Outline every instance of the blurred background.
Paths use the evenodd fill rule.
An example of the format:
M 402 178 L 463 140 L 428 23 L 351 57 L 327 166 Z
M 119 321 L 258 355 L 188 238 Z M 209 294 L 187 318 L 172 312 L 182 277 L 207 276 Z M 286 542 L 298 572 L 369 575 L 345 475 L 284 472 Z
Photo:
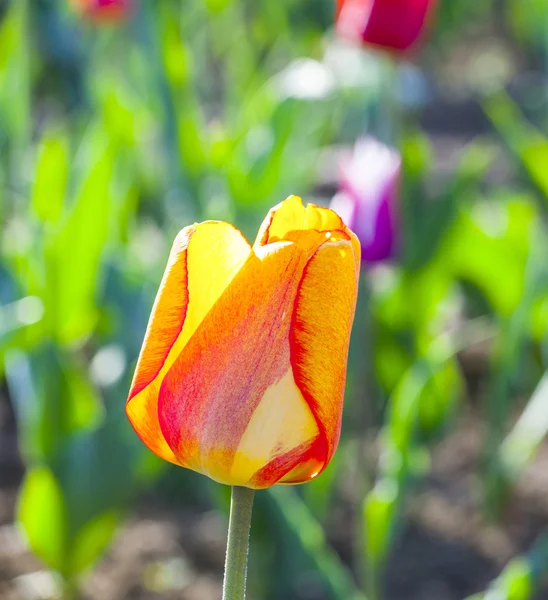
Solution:
M 119 0 L 106 9 L 99 0 L 1 0 L 0 5 L 0 599 L 220 599 L 229 490 L 197 474 L 162 463 L 140 443 L 124 416 L 124 404 L 152 304 L 175 232 L 193 221 L 217 219 L 235 222 L 251 241 L 266 211 L 291 193 L 338 210 L 361 237 L 365 259 L 351 350 L 342 440 L 332 465 L 315 481 L 300 487 L 277 487 L 256 494 L 252 531 L 249 594 L 250 600 L 435 600 L 548 598 L 544 575 L 548 569 L 548 381 L 548 0 L 440 0 L 413 54 L 405 56 L 343 41 L 335 33 L 334 0 Z

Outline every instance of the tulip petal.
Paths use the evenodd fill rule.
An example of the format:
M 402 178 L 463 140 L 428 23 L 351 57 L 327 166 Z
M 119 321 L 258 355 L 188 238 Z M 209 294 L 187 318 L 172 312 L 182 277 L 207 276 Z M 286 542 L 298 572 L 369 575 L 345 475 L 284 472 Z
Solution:
M 327 465 L 337 447 L 340 431 L 350 333 L 354 316 L 357 293 L 360 256 L 355 255 L 351 241 L 341 239 L 335 242 L 326 242 L 317 251 L 306 266 L 296 299 L 291 334 L 291 359 L 295 381 L 315 416 L 325 441 L 327 454 L 323 468 Z
M 166 270 L 154 304 L 126 407 L 128 417 L 136 431 L 146 445 L 161 458 L 175 463 L 179 462 L 165 441 L 158 423 L 158 393 L 163 379 L 207 313 L 214 305 L 249 257 L 251 249 L 248 243 L 239 231 L 229 224 L 211 221 L 183 229 L 174 242 Z
M 315 418 L 294 381 L 292 370 L 290 368 L 281 379 L 266 390 L 257 406 L 239 443 L 231 469 L 231 476 L 238 480 L 251 481 L 256 488 L 264 487 L 279 479 L 294 467 L 294 462 L 303 463 L 303 454 L 313 446 L 318 437 L 319 431 Z M 308 464 L 314 457 L 305 459 L 308 469 L 312 472 L 320 470 L 325 453 L 320 456 L 320 463 Z
M 288 232 L 314 229 L 318 231 L 330 231 L 345 228 L 344 224 L 338 215 L 330 209 L 318 207 L 313 204 L 309 204 L 304 208 L 301 198 L 297 196 L 291 196 L 271 209 L 262 224 L 257 237 L 256 245 L 264 245 L 273 241 L 283 240 Z
M 319 436 L 308 443 L 304 443 L 290 451 L 272 460 L 253 476 L 251 482 L 252 486 L 258 489 L 271 486 L 275 483 L 288 484 L 297 484 L 310 481 L 320 473 L 324 467 L 326 459 L 326 448 L 323 436 Z
M 313 447 L 319 435 L 317 423 L 293 378 L 290 360 L 289 335 L 295 297 L 307 259 L 306 253 L 294 243 L 280 242 L 256 249 L 221 297 L 205 318 L 183 352 L 176 360 L 162 383 L 159 398 L 159 421 L 164 437 L 182 465 L 208 475 L 214 480 L 231 485 L 246 485 L 257 488 L 272 485 L 288 471 L 293 469 L 303 450 Z M 271 469 L 268 479 L 260 469 L 269 464 Z
M 359 257 L 360 245 L 358 240 L 336 212 L 330 209 L 316 206 L 310 203 L 304 208 L 301 198 L 297 196 L 292 196 L 271 209 L 262 224 L 255 242 L 255 247 L 265 245 L 276 241 L 289 239 L 300 245 L 304 243 L 304 237 L 302 241 L 297 237 L 291 234 L 296 231 L 309 233 L 316 232 L 324 232 L 328 233 L 339 232 L 344 233 L 352 242 L 355 254 Z M 311 251 L 315 251 L 319 244 L 315 243 L 311 247 Z
M 436 4 L 436 0 L 338 0 L 336 12 L 336 29 L 339 34 L 353 42 L 361 42 L 402 53 L 412 49 L 424 34 L 433 9 Z

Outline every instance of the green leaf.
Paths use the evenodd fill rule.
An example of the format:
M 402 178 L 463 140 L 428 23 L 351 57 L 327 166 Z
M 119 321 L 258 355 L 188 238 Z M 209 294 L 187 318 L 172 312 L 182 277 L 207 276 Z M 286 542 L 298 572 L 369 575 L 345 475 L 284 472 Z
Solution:
M 406 454 L 412 441 L 419 414 L 420 402 L 427 384 L 430 380 L 432 375 L 429 366 L 420 361 L 411 366 L 407 372 L 403 375 L 390 400 L 390 408 L 389 421 L 386 427 L 386 435 L 398 453 Z
M 508 600 L 528 600 L 531 596 L 533 590 L 531 582 L 531 573 L 530 566 L 525 559 L 518 558 L 513 560 L 506 568 L 501 577 L 500 587 Z
M 500 448 L 500 455 L 502 463 L 507 471 L 508 478 L 512 481 L 516 480 L 536 454 L 548 432 L 548 373 L 545 373 L 523 412 Z
M 101 555 L 112 538 L 119 521 L 119 511 L 114 509 L 103 512 L 71 531 L 71 507 L 58 479 L 50 469 L 44 466 L 31 468 L 25 477 L 19 498 L 18 513 L 18 521 L 32 550 L 48 567 L 57 571 L 67 580 L 72 579 L 88 567 Z
M 363 504 L 364 525 L 363 538 L 365 545 L 367 563 L 372 571 L 369 576 L 376 576 L 390 546 L 398 502 L 399 491 L 396 481 L 386 479 L 377 483 L 374 488 L 366 497 Z
M 151 453 L 130 430 L 124 415 L 118 411 L 114 414 L 108 416 L 100 426 L 92 430 L 82 430 L 66 439 L 59 453 L 52 462 L 52 469 L 59 481 L 67 503 L 69 530 L 69 535 L 73 536 L 90 522 L 105 513 L 125 506 L 137 489 L 144 484 L 148 484 L 159 475 L 164 464 L 155 459 L 145 470 L 144 459 L 150 463 Z
M 420 399 L 419 412 L 419 423 L 421 430 L 424 434 L 437 434 L 452 413 L 459 398 L 463 394 L 465 385 L 456 360 L 451 359 L 434 371 L 426 384 Z
M 331 597 L 347 600 L 364 600 L 363 596 L 356 587 L 348 570 L 336 554 L 328 546 L 321 526 L 314 518 L 307 507 L 295 491 L 288 487 L 282 486 L 276 486 L 268 490 L 268 499 L 272 501 L 272 506 L 281 518 L 284 524 L 297 539 L 301 547 L 312 562 L 324 580 Z
M 6 356 L 7 379 L 17 418 L 20 437 L 21 451 L 25 459 L 32 462 L 49 460 L 56 455 L 68 436 L 76 431 L 92 427 L 99 421 L 103 414 L 103 408 L 97 392 L 88 380 L 86 371 L 71 355 L 61 352 L 52 344 L 45 344 L 28 355 L 22 352 L 10 351 Z
M 58 440 L 56 454 L 50 461 L 50 467 L 35 467 L 29 471 L 22 488 L 19 504 L 19 519 L 33 551 L 51 568 L 57 570 L 66 580 L 71 580 L 92 564 L 102 553 L 110 541 L 119 521 L 121 513 L 131 497 L 142 483 L 142 457 L 150 453 L 137 439 L 128 443 L 124 438 L 122 428 L 127 428 L 125 420 L 111 419 L 92 431 L 82 431 Z
M 546 47 L 546 36 L 545 19 L 548 12 L 548 0 L 511 0 L 506 4 L 508 13 L 508 20 L 509 24 L 520 39 L 530 45 L 536 45 L 541 50 Z
M 120 517 L 118 510 L 111 510 L 100 515 L 87 523 L 76 533 L 70 546 L 70 551 L 65 568 L 65 575 L 69 578 L 76 576 L 96 561 L 104 551 L 110 542 L 119 523 Z
M 34 179 L 32 198 L 32 207 L 42 222 L 57 223 L 62 213 L 68 177 L 69 163 L 67 142 L 64 136 L 56 133 L 49 133 L 42 138 L 38 151 L 38 157 Z
M 57 337 L 61 343 L 66 344 L 90 333 L 96 322 L 98 309 L 95 299 L 100 272 L 101 261 L 109 229 L 111 203 L 110 188 L 115 156 L 104 139 L 101 130 L 94 130 L 82 151 L 86 156 L 89 169 L 85 174 L 74 204 L 59 233 L 50 238 L 46 246 L 46 254 L 48 261 L 48 301 L 46 309 Z
M 419 131 L 416 131 L 411 134 L 404 137 L 402 145 L 402 158 L 406 179 L 410 179 L 414 184 L 428 173 L 429 166 L 432 164 L 432 150 L 428 138 Z
M 518 106 L 507 93 L 501 92 L 483 102 L 483 107 L 490 120 L 510 149 L 521 161 L 524 168 L 531 180 L 543 195 L 546 202 L 548 202 L 548 170 L 546 166 L 548 159 L 548 139 L 544 136 L 532 125 L 525 120 Z
M 30 70 L 29 59 L 30 55 L 28 14 L 30 9 L 30 0 L 21 0 L 10 5 L 8 9 L 8 13 L 2 20 L 0 32 L 0 117 L 2 117 L 2 126 L 21 148 L 29 141 L 31 124 L 30 113 Z
M 529 600 L 532 596 L 534 589 L 532 582 L 532 575 L 530 565 L 526 558 L 518 557 L 510 562 L 501 574 L 484 594 L 477 594 L 468 598 L 467 600 Z
M 470 213 L 462 210 L 445 237 L 437 257 L 439 268 L 459 278 L 474 284 L 484 294 L 494 311 L 505 317 L 510 316 L 519 303 L 524 291 L 526 264 L 535 224 L 538 218 L 534 199 L 526 197 L 512 197 L 504 201 L 478 203 Z
M 65 503 L 58 482 L 52 472 L 46 467 L 34 467 L 27 472 L 21 488 L 17 513 L 19 522 L 33 552 L 43 560 L 48 567 L 61 572 L 65 564 L 66 555 L 67 529 Z

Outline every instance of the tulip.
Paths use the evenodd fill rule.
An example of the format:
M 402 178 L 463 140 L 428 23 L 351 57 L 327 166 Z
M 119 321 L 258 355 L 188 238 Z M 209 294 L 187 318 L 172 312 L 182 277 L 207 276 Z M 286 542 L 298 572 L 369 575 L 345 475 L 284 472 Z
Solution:
M 118 22 L 129 16 L 134 7 L 134 0 L 70 0 L 72 5 L 77 12 L 89 19 L 98 22 Z
M 142 441 L 162 459 L 204 474 L 221 483 L 258 489 L 281 483 L 296 484 L 311 480 L 325 468 L 335 452 L 339 439 L 350 332 L 355 310 L 360 259 L 359 241 L 334 211 L 309 204 L 306 209 L 295 195 L 272 209 L 264 221 L 253 246 L 230 224 L 211 220 L 184 228 L 176 237 L 151 315 L 126 406 L 127 416 Z
M 330 205 L 331 209 L 337 212 L 349 228 L 355 232 L 361 244 L 362 258 L 365 264 L 374 264 L 395 257 L 397 238 L 397 204 L 399 193 L 401 158 L 397 151 L 384 145 L 372 138 L 364 138 L 357 143 L 351 158 L 343 161 L 341 165 L 341 179 L 339 192 L 335 195 Z
M 424 32 L 432 10 L 436 4 L 436 0 L 337 0 L 336 23 L 336 30 L 342 36 L 350 40 L 391 50 L 397 53 L 405 52 L 414 46 Z

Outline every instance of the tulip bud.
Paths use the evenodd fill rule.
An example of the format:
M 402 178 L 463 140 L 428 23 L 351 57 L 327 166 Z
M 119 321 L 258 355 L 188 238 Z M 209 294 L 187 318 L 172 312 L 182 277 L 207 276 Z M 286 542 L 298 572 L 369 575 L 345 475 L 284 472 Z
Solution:
M 437 0 L 337 0 L 336 29 L 339 35 L 352 41 L 387 49 L 400 53 L 407 51 L 416 43 L 424 32 L 431 12 Z
M 100 23 L 114 23 L 119 22 L 129 17 L 134 7 L 134 0 L 70 0 L 71 4 L 76 12 L 88 19 Z
M 328 465 L 339 442 L 349 340 L 357 296 L 361 247 L 356 237 L 333 211 L 310 204 L 303 208 L 300 198 L 292 197 L 270 210 L 252 247 L 233 225 L 213 220 L 183 228 L 175 241 L 152 312 L 126 406 L 127 417 L 145 444 L 162 459 L 199 472 L 225 484 L 260 489 L 279 483 L 298 484 L 314 478 Z
M 372 264 L 392 258 L 396 252 L 397 226 L 397 211 L 401 166 L 401 158 L 397 151 L 384 145 L 373 138 L 364 138 L 356 143 L 352 156 L 341 161 L 341 174 L 340 189 L 331 202 L 331 209 L 339 214 L 347 226 L 355 232 L 361 244 L 362 252 L 362 259 L 365 264 Z

